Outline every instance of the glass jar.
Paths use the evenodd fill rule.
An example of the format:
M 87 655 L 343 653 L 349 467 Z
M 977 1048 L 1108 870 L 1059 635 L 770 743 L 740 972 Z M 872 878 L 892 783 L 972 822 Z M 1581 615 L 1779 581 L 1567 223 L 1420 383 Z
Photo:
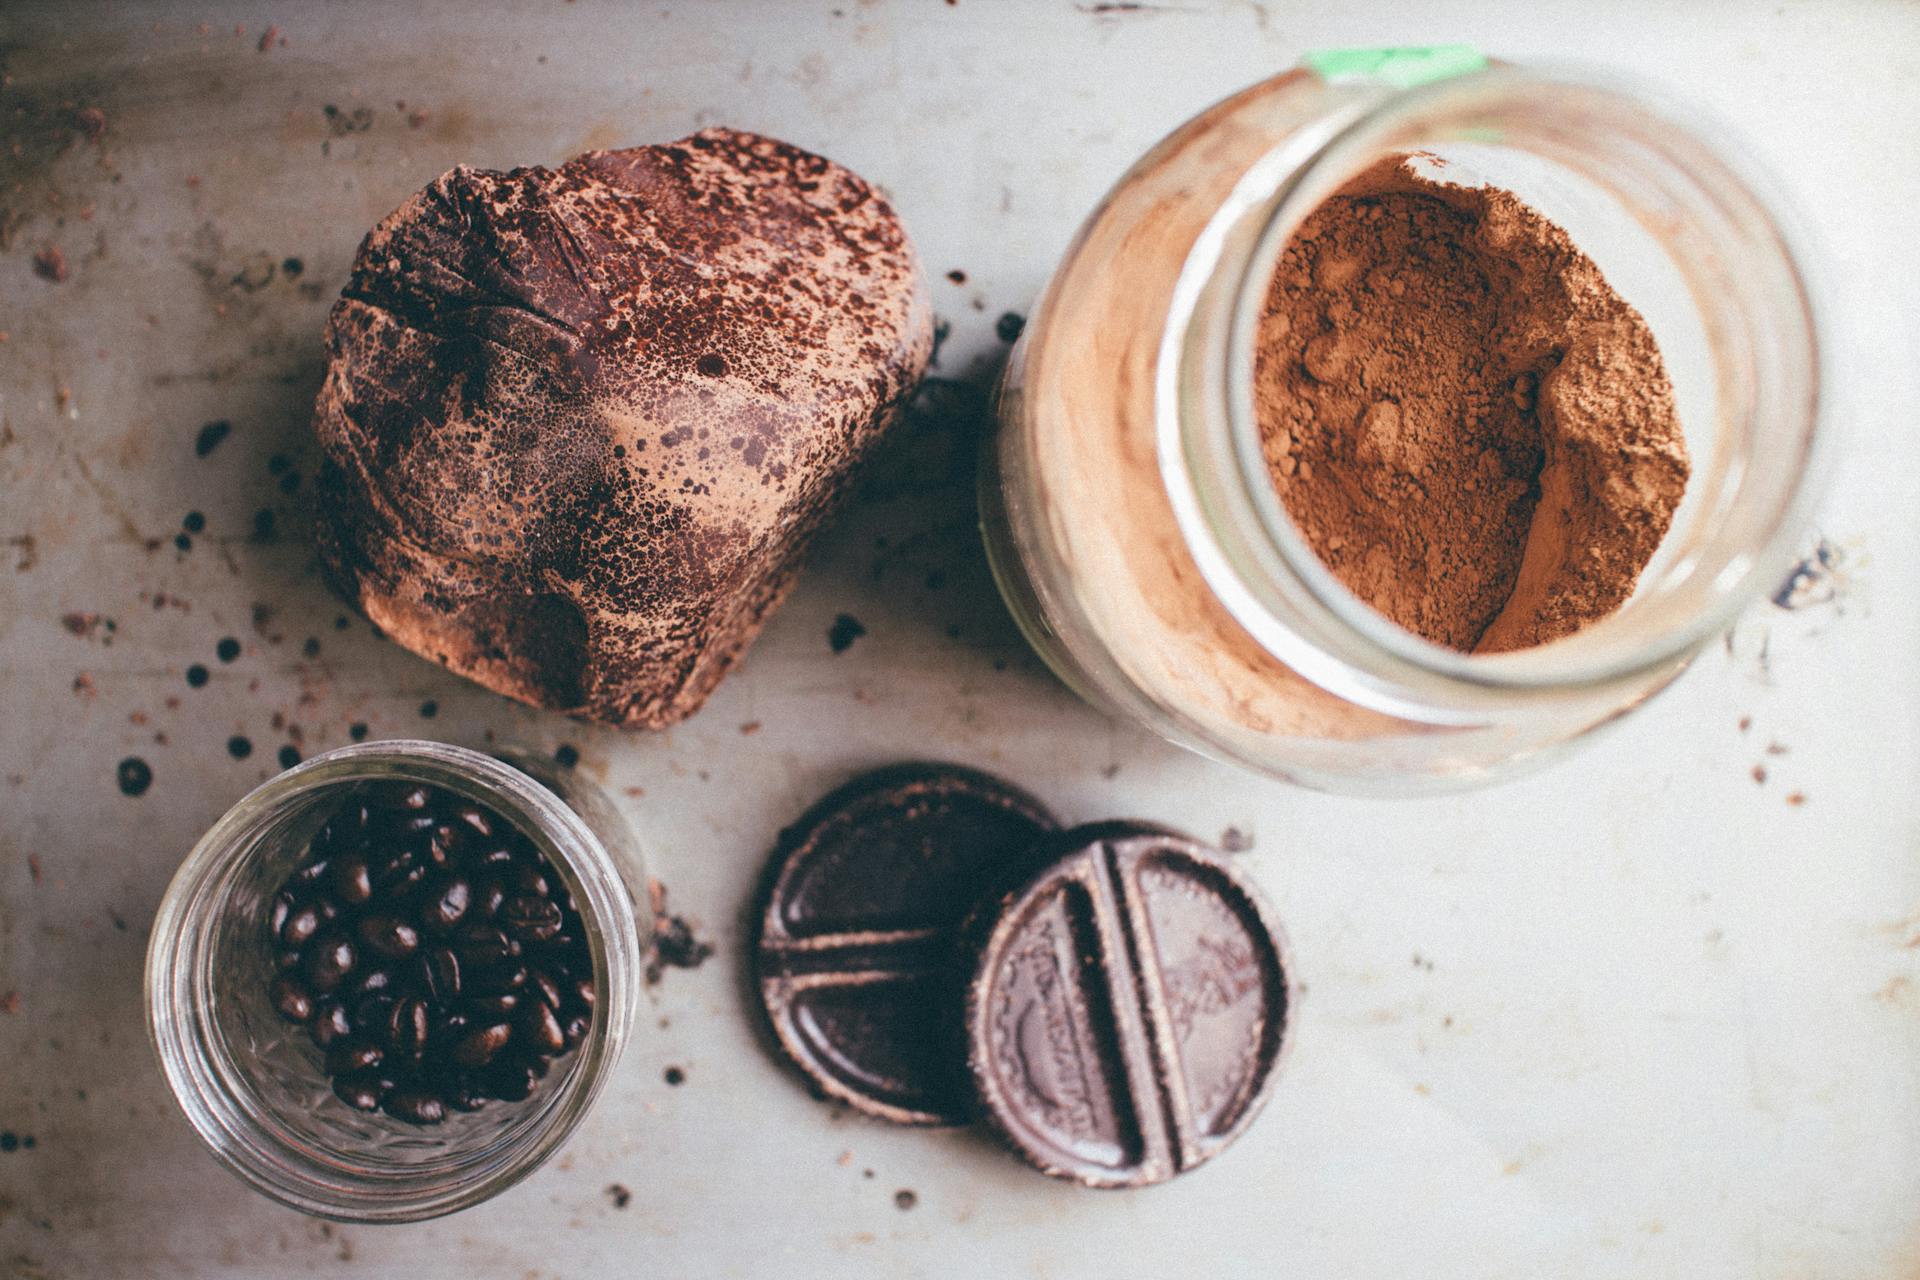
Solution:
M 355 1223 L 413 1221 L 451 1212 L 492 1197 L 531 1172 L 555 1152 L 597 1099 L 629 1036 L 651 926 L 640 859 L 631 834 L 604 794 L 584 779 L 532 758 L 508 754 L 509 762 L 460 747 L 425 741 L 391 741 L 352 746 L 322 754 L 265 782 L 232 807 L 189 853 L 162 899 L 154 925 L 146 972 L 149 1033 L 177 1102 L 216 1157 L 256 1190 L 306 1213 Z M 578 910 L 592 960 L 596 1000 L 589 1031 L 523 1102 L 499 1102 L 425 1129 L 349 1108 L 333 1096 L 319 1050 L 302 1029 L 281 1021 L 267 995 L 275 972 L 267 922 L 272 900 L 348 787 L 388 779 L 440 787 L 486 806 L 518 828 L 556 871 Z
M 1356 72 L 1353 57 L 1330 56 L 1229 97 L 1179 128 L 1134 164 L 1079 231 L 1011 354 L 981 475 L 981 522 L 996 579 L 1027 639 L 1081 696 L 1202 753 L 1307 785 L 1366 794 L 1438 791 L 1478 783 L 1538 760 L 1649 699 L 1790 564 L 1817 490 L 1825 397 L 1813 301 L 1779 203 L 1723 132 L 1645 91 L 1587 75 L 1501 65 L 1453 48 L 1440 79 L 1411 73 L 1387 51 Z M 1263 459 L 1253 405 L 1254 335 L 1279 258 L 1293 229 L 1343 183 L 1388 155 L 1436 156 L 1447 182 L 1503 186 L 1565 228 L 1654 329 L 1672 380 L 1693 469 L 1684 502 L 1633 595 L 1614 615 L 1554 643 L 1486 656 L 1446 649 L 1395 626 L 1336 581 L 1287 516 Z

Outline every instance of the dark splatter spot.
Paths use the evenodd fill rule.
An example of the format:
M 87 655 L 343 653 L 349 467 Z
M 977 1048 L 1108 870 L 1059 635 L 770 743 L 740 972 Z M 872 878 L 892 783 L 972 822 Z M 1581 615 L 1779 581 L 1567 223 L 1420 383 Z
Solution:
M 203 532 L 206 526 L 206 519 L 203 513 L 196 511 L 191 511 L 183 518 L 182 525 L 187 532 L 195 534 Z
M 350 619 L 344 615 L 337 615 L 334 624 L 335 631 L 346 631 L 350 626 Z
M 580 759 L 578 749 L 571 744 L 563 743 L 556 748 L 554 754 L 555 761 L 563 768 L 574 768 L 578 763 Z
M 421 703 L 418 709 L 418 713 L 421 717 L 430 719 L 435 717 L 439 709 L 436 701 L 429 699 Z
M 195 438 L 194 451 L 197 457 L 204 458 L 210 455 L 227 437 L 231 431 L 231 423 L 224 420 L 216 420 L 205 424 L 200 428 Z
M 616 1183 L 608 1186 L 606 1192 L 616 1209 L 625 1209 L 631 1202 L 632 1194 L 628 1188 L 621 1184 Z
M 33 271 L 43 279 L 55 283 L 63 282 L 69 277 L 69 269 L 63 253 L 57 246 L 50 243 L 34 254 L 32 261 Z
M 268 458 L 267 467 L 269 474 L 277 476 L 284 473 L 292 467 L 292 460 L 284 454 L 275 453 Z
M 241 643 L 234 637 L 224 637 L 216 644 L 216 654 L 219 660 L 224 663 L 231 663 L 239 657 L 241 652 Z
M 1846 556 L 1841 548 L 1821 537 L 1813 551 L 1799 562 L 1771 597 L 1772 603 L 1781 609 L 1792 611 L 1836 601 L 1844 594 L 1844 568 Z
M 727 373 L 728 367 L 724 358 L 717 354 L 710 353 L 700 357 L 696 363 L 696 370 L 705 377 L 721 377 Z
M 1015 342 L 1024 330 L 1025 318 L 1016 312 L 1005 312 L 996 320 L 995 331 L 1000 341 L 1007 343 Z
M 299 489 L 302 478 L 298 471 L 288 471 L 280 477 L 278 486 L 282 493 L 290 495 L 295 493 Z
M 951 270 L 946 273 L 946 279 L 952 283 L 958 285 L 963 285 L 967 282 L 968 276 L 964 270 L 956 268 Z
M 11 1131 L 0 1132 L 0 1152 L 11 1153 L 20 1148 L 21 1142 L 20 1137 Z
M 281 266 L 283 273 L 290 277 L 297 277 L 304 272 L 304 262 L 298 257 L 290 256 L 283 259 Z
M 259 543 L 269 543 L 275 539 L 277 522 L 275 512 L 269 508 L 263 508 L 254 513 L 252 528 L 252 539 Z
M 203 687 L 209 682 L 210 673 L 204 665 L 195 663 L 186 668 L 185 677 L 190 687 L 197 688 Z
M 128 757 L 119 762 L 116 771 L 117 784 L 122 793 L 131 797 L 141 796 L 149 789 L 153 778 L 151 767 L 139 757 Z
M 191 550 L 193 544 L 192 539 L 187 533 L 183 532 L 176 535 L 173 541 L 175 546 L 179 551 L 186 552 Z
M 227 749 L 230 755 L 237 760 L 244 760 L 252 754 L 253 745 L 247 737 L 240 735 L 234 735 L 227 740 Z
M 281 746 L 277 757 L 280 768 L 291 768 L 300 763 L 301 759 L 301 754 L 297 748 L 290 744 Z
M 906 1211 L 915 1208 L 918 1202 L 917 1194 L 913 1190 L 903 1188 L 896 1191 L 894 1195 L 894 1203 L 899 1210 Z
M 349 736 L 352 741 L 357 742 L 363 741 L 369 733 L 369 726 L 363 722 L 355 722 L 349 726 Z
M 866 634 L 866 628 L 856 619 L 848 614 L 842 613 L 836 617 L 828 632 L 828 642 L 832 651 L 837 654 L 844 652 L 860 637 Z
M 686 1075 L 683 1069 L 677 1066 L 668 1066 L 663 1073 L 664 1082 L 668 1085 L 677 1087 L 685 1082 Z
M 309 636 L 304 641 L 302 645 L 302 653 L 305 658 L 316 658 L 321 652 L 321 643 L 317 637 Z

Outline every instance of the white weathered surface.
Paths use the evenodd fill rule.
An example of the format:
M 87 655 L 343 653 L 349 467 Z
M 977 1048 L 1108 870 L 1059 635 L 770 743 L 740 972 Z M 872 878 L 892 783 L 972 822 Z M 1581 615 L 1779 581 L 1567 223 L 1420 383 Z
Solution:
M 1378 1277 L 1911 1277 L 1920 1260 L 1920 439 L 1914 428 L 1914 124 L 1920 121 L 1920 10 L 1896 3 L 1191 3 L 1101 15 L 1066 3 L 910 0 L 654 6 L 555 1 L 479 18 L 476 6 L 117 6 L 9 5 L 0 16 L 0 130 L 10 142 L 49 99 L 103 107 L 105 147 L 4 162 L 28 216 L 0 264 L 0 999 L 0 1128 L 37 1140 L 0 1158 L 0 1274 L 32 1276 L 1072 1275 Z M 1852 436 L 1822 527 L 1847 558 L 1835 599 L 1793 614 L 1762 604 L 1665 697 L 1569 763 L 1485 794 L 1399 805 L 1316 797 L 1224 771 L 1085 710 L 1025 657 L 970 540 L 970 490 L 949 434 L 929 428 L 828 539 L 788 608 L 704 714 L 670 734 L 622 737 L 519 711 L 335 619 L 299 533 L 302 497 L 280 498 L 265 463 L 283 451 L 304 471 L 322 315 L 366 226 L 454 162 L 510 166 L 732 122 L 825 151 L 895 192 L 954 326 L 943 371 L 995 353 L 994 316 L 1026 305 L 1082 214 L 1133 156 L 1196 107 L 1321 45 L 1469 39 L 1516 58 L 1576 55 L 1658 77 L 1731 118 L 1782 176 L 1828 245 Z M 322 1227 L 249 1196 L 203 1154 L 169 1104 L 139 1028 L 144 927 L 176 860 L 219 811 L 273 769 L 275 711 L 302 725 L 309 750 L 340 743 L 356 719 L 381 734 L 572 743 L 628 809 L 674 899 L 722 949 L 704 969 L 668 974 L 604 1103 L 558 1162 L 493 1204 L 437 1224 L 382 1230 Z M 930 752 L 1007 771 L 1077 818 L 1127 813 L 1258 838 L 1247 858 L 1287 918 L 1308 989 L 1295 1056 L 1270 1110 L 1239 1148 L 1188 1180 L 1144 1194 L 1093 1194 L 1043 1181 L 973 1136 L 888 1130 L 813 1103 L 755 1039 L 736 964 L 743 900 L 776 827 L 857 767 Z M 193 509 L 209 521 L 191 553 L 143 549 Z M 156 773 L 144 799 L 117 794 L 114 762 L 137 752 Z M 254 292 L 231 281 L 296 254 L 314 297 L 277 275 Z M 64 285 L 34 278 L 29 255 L 51 238 L 73 265 Z M 74 609 L 114 618 L 111 646 L 62 629 Z M 263 504 L 293 533 L 267 548 L 244 539 Z M 869 633 L 836 657 L 824 633 L 843 610 Z M 370 111 L 368 127 L 331 137 L 324 105 Z M 190 446 L 211 418 L 235 430 L 204 462 Z M 225 634 L 248 643 L 230 667 L 212 656 Z M 223 749 L 237 731 L 257 744 L 245 763 Z M 215 669 L 202 691 L 181 678 L 195 660 Z M 289 43 L 255 52 L 270 18 Z

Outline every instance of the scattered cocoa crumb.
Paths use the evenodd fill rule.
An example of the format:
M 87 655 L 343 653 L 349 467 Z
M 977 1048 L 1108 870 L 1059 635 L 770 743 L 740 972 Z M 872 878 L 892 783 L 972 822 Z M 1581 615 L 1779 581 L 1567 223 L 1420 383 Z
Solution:
M 40 859 L 37 854 L 28 854 L 27 863 L 32 883 L 40 883 L 43 877 L 43 867 Z
M 95 683 L 87 673 L 83 672 L 75 675 L 72 684 L 72 691 L 76 694 L 86 697 L 91 697 L 97 692 Z
M 1782 756 L 1788 754 L 1791 749 L 1785 744 L 1776 740 L 1770 741 L 1765 750 L 1769 756 Z
M 1235 826 L 1230 826 L 1221 835 L 1220 846 L 1223 851 L 1230 854 L 1237 854 L 1253 849 L 1255 842 L 1254 837 Z
M 417 129 L 424 125 L 430 118 L 429 112 L 423 108 L 414 108 L 406 114 L 406 124 L 411 128 Z
M 69 269 L 63 253 L 55 244 L 48 243 L 33 256 L 32 263 L 35 273 L 45 280 L 55 283 L 63 282 L 68 279 Z
M 616 1209 L 625 1209 L 631 1202 L 632 1194 L 628 1188 L 621 1184 L 616 1183 L 608 1186 L 606 1192 Z
M 1806 803 L 1806 796 L 1801 791 L 1795 791 L 1790 793 L 1785 797 L 1785 801 L 1789 806 L 1796 807 L 1800 807 Z
M 691 925 L 685 918 L 670 914 L 667 905 L 667 889 L 657 880 L 649 880 L 648 891 L 655 922 L 653 950 L 647 965 L 645 980 L 651 987 L 659 982 L 666 968 L 696 969 L 715 953 L 713 945 L 696 937 Z
M 866 629 L 859 621 L 849 614 L 842 613 L 837 616 L 828 632 L 828 639 L 831 651 L 837 654 L 845 651 L 860 637 L 866 634 Z
M 739 732 L 744 736 L 750 736 L 758 733 L 762 727 L 762 723 L 757 720 L 742 723 L 739 727 Z
M 85 637 L 91 634 L 100 621 L 99 615 L 94 613 L 74 611 L 62 614 L 60 621 L 64 629 L 76 636 Z
M 578 763 L 580 758 L 578 749 L 569 743 L 562 743 L 555 749 L 554 758 L 557 764 L 564 768 L 574 768 Z
M 842 1151 L 836 1159 L 836 1164 L 841 1167 L 846 1167 L 852 1162 L 853 1154 L 850 1149 Z
M 1751 773 L 1753 780 L 1756 784 L 1764 784 L 1768 776 L 1767 770 L 1763 764 L 1756 763 L 1752 766 Z
M 1752 716 L 1742 716 L 1738 722 L 1738 730 L 1743 733 L 1747 732 L 1751 729 L 1753 721 Z
M 946 279 L 957 285 L 964 285 L 967 281 L 968 277 L 965 271 L 957 268 L 946 273 Z
M 668 1085 L 677 1087 L 685 1082 L 686 1078 L 684 1070 L 677 1066 L 668 1066 L 663 1073 L 664 1082 Z
M 8 990 L 4 996 L 0 996 L 0 1014 L 13 1015 L 18 1014 L 21 1008 L 21 998 L 16 990 Z
M 917 1194 L 913 1190 L 903 1188 L 896 1191 L 894 1195 L 894 1203 L 899 1210 L 906 1211 L 915 1208 L 918 1202 Z
M 86 106 L 75 112 L 74 123 L 91 143 L 99 143 L 104 135 L 107 123 L 104 111 L 99 106 Z
M 258 53 L 268 53 L 280 37 L 280 30 L 277 25 L 270 25 L 261 36 L 257 46 Z

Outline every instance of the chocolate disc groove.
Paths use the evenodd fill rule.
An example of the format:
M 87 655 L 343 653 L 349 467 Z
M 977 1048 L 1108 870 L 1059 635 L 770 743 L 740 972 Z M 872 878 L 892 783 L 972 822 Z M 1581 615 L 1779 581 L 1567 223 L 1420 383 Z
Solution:
M 969 1063 L 984 1110 L 1014 1148 L 1043 1171 L 1094 1186 L 1138 1186 L 1165 1180 L 1204 1162 L 1238 1136 L 1265 1100 L 1283 1045 L 1290 1003 L 1284 941 L 1257 891 L 1221 858 L 1186 836 L 1138 824 L 1102 824 L 1059 837 L 1062 855 L 976 929 L 977 969 L 965 1003 Z

